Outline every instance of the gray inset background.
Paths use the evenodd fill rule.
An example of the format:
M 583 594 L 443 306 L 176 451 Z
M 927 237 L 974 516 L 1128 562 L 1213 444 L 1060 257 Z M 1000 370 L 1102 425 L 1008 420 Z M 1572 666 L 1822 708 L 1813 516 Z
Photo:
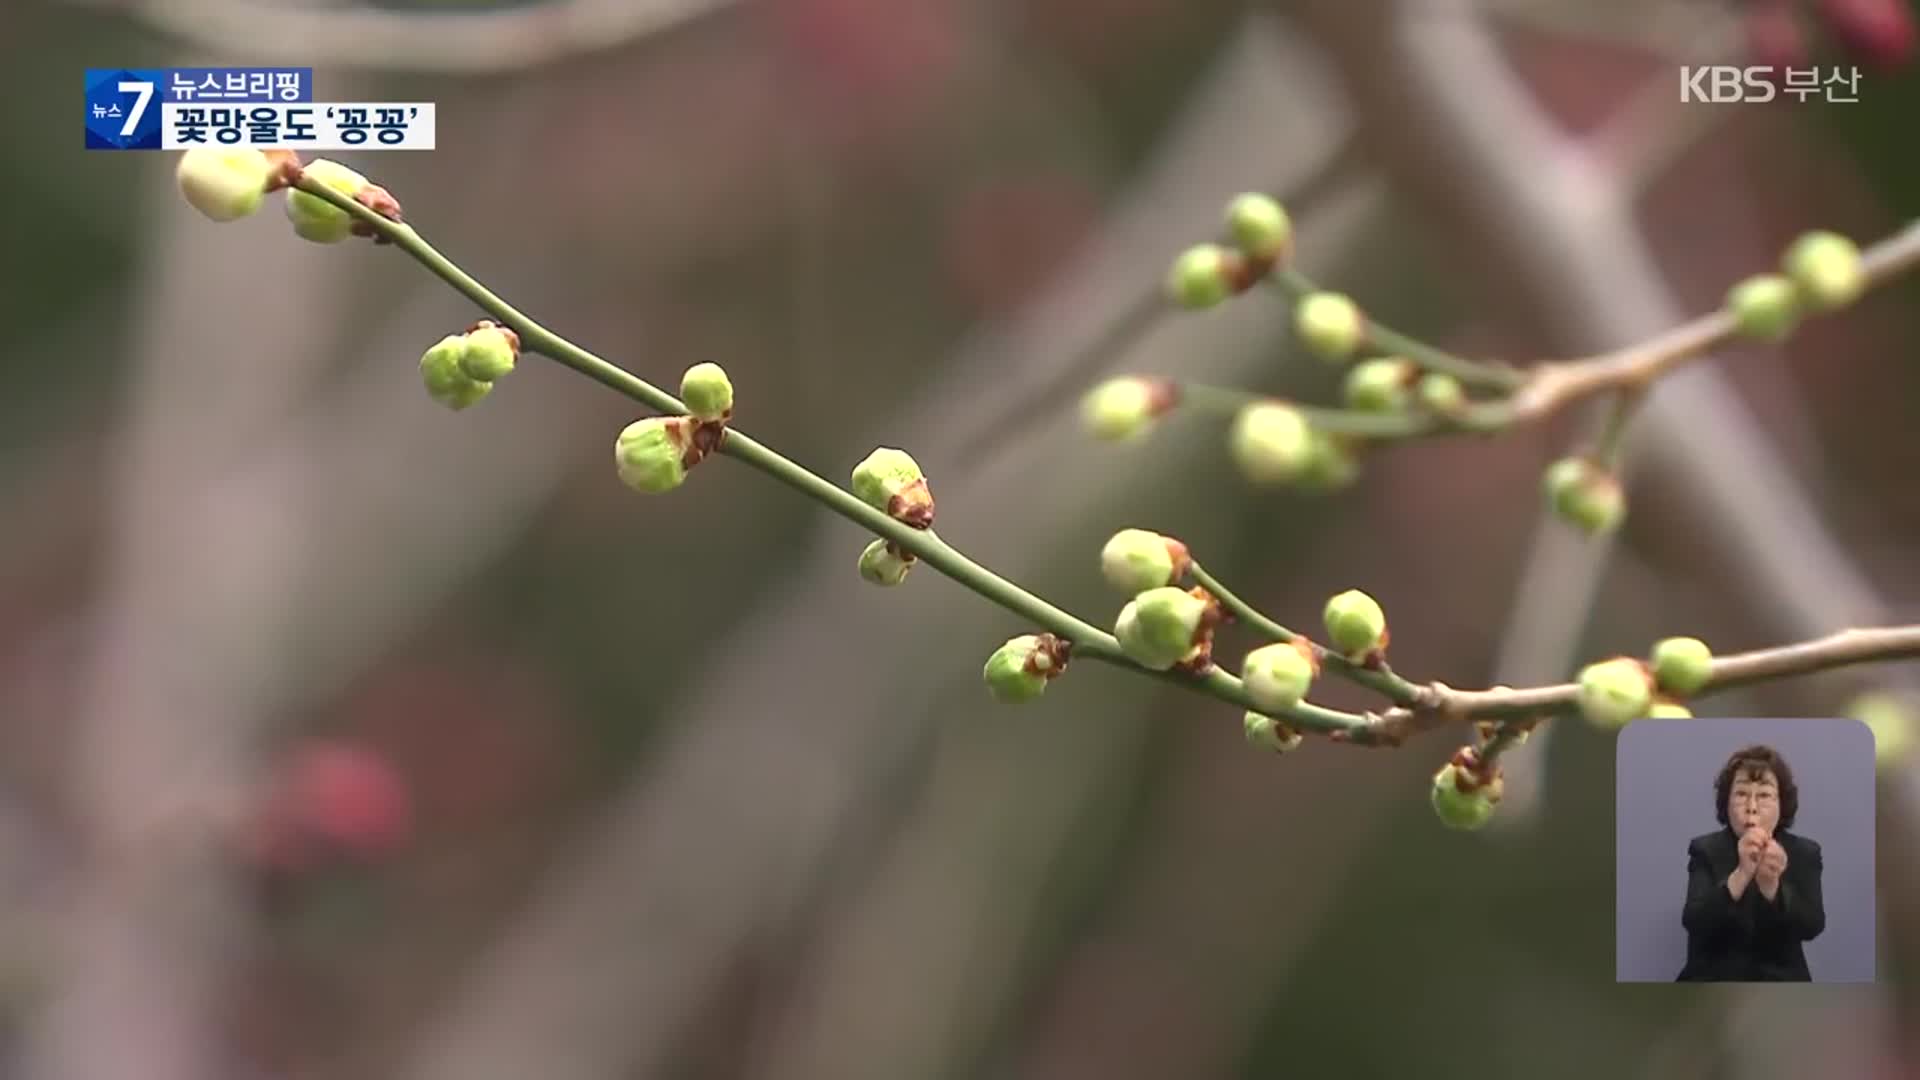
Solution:
M 1869 982 L 1875 979 L 1876 928 L 1874 862 L 1875 769 L 1873 736 L 1863 723 L 1845 720 L 1691 718 L 1637 721 L 1622 731 L 1617 745 L 1616 945 L 1618 981 L 1673 981 L 1685 962 L 1686 935 L 1680 921 L 1687 885 L 1687 844 L 1692 837 L 1721 827 L 1715 815 L 1713 781 L 1728 756 L 1743 745 L 1768 744 L 1784 756 L 1800 789 L 1800 808 L 1792 831 L 1821 844 L 1826 931 L 1805 946 L 1814 982 Z

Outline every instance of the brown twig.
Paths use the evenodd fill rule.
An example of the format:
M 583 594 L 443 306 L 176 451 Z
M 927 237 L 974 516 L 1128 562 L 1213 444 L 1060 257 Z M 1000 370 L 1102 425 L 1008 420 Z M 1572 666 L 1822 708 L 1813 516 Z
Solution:
M 1920 625 L 1873 628 L 1851 628 L 1808 641 L 1714 658 L 1710 682 L 1695 697 L 1773 679 L 1798 676 L 1859 663 L 1920 658 Z M 1423 707 L 1398 707 L 1380 716 L 1379 723 L 1411 733 L 1428 730 L 1455 720 L 1514 720 L 1571 713 L 1577 709 L 1577 684 L 1564 683 L 1517 689 L 1503 686 L 1480 690 L 1458 690 L 1436 683 L 1424 688 L 1431 702 Z
M 1660 378 L 1734 340 L 1738 332 L 1733 317 L 1722 308 L 1699 316 L 1637 345 L 1585 357 L 1543 362 L 1530 368 L 1509 397 L 1473 402 L 1454 416 L 1421 409 L 1387 413 L 1297 405 L 1312 425 L 1330 433 L 1350 434 L 1381 442 L 1460 433 L 1490 434 L 1542 421 L 1583 400 L 1606 394 L 1640 395 Z M 1862 251 L 1862 264 L 1870 289 L 1920 265 L 1920 222 L 1916 222 Z M 1248 391 L 1164 379 L 1177 388 L 1180 403 L 1230 412 L 1267 396 Z

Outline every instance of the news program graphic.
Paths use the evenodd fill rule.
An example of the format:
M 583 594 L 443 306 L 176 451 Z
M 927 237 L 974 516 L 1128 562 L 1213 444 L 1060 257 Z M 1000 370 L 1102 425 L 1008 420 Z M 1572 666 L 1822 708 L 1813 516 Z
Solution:
M 1641 719 L 1625 727 L 1616 743 L 1616 980 L 1622 982 L 1776 982 L 1861 983 L 1876 979 L 1875 828 L 1876 769 L 1874 732 L 1856 719 Z
M 432 102 L 316 102 L 311 68 L 247 68 L 86 69 L 86 146 L 94 150 L 181 150 L 204 146 L 304 151 L 369 150 L 433 150 L 436 112 Z
M 1802 103 L 1816 99 L 1834 103 L 1855 103 L 1859 102 L 1860 72 L 1859 67 L 1800 68 L 1759 65 L 1704 65 L 1680 67 L 1680 102 L 1685 103 L 1765 103 L 1790 96 Z

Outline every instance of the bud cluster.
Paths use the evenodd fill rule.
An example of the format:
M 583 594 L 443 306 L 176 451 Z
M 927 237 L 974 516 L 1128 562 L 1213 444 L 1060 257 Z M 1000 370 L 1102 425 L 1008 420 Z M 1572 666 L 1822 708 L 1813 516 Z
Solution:
M 1164 283 L 1164 293 L 1173 304 L 1196 311 L 1216 307 L 1232 296 L 1247 291 L 1291 254 L 1292 227 L 1289 215 L 1277 201 L 1260 193 L 1244 193 L 1231 200 L 1224 211 L 1224 227 L 1232 247 L 1214 243 L 1197 244 L 1180 253 L 1169 268 Z
M 1187 591 L 1171 585 L 1144 590 L 1122 608 L 1115 622 L 1114 635 L 1124 653 L 1145 668 L 1161 671 L 1177 668 L 1201 675 L 1212 668 L 1211 651 L 1213 630 L 1226 618 L 1219 601 L 1203 588 L 1197 586 Z
M 1642 717 L 1683 718 L 1693 715 L 1684 700 L 1706 688 L 1712 680 L 1714 660 L 1711 650 L 1702 640 L 1690 637 L 1669 637 L 1656 642 L 1647 659 L 1620 656 L 1588 665 L 1578 676 L 1576 699 L 1583 717 L 1597 726 L 1614 731 Z
M 647 417 L 629 424 L 616 439 L 616 470 L 623 483 L 639 493 L 650 494 L 667 493 L 684 483 L 687 472 L 716 450 L 724 441 L 727 423 L 732 414 L 733 388 L 724 370 L 717 364 L 701 362 L 684 371 L 680 391 L 690 413 L 683 415 Z M 862 573 L 866 573 L 866 556 L 862 557 Z
M 286 188 L 285 213 L 297 236 L 318 243 L 337 243 L 352 235 L 375 236 L 374 230 L 352 214 L 317 195 L 293 186 L 303 177 L 347 197 L 391 220 L 400 221 L 401 207 L 391 193 L 351 168 L 326 158 L 302 164 L 296 152 L 281 150 L 264 151 L 252 148 L 204 146 L 184 151 L 175 166 L 175 181 L 185 201 L 212 221 L 227 223 L 256 213 L 267 194 Z
M 929 529 L 934 519 L 935 506 L 928 482 L 917 462 L 906 451 L 890 448 L 877 448 L 856 466 L 851 475 L 851 490 L 866 504 L 915 529 Z M 877 539 L 866 545 L 857 565 L 862 579 L 885 588 L 903 583 L 917 560 L 916 556 L 893 541 Z
M 446 336 L 425 351 L 418 362 L 422 380 L 432 400 L 454 411 L 463 410 L 485 398 L 492 390 L 495 383 L 514 370 L 520 347 L 518 335 L 511 329 L 488 320 L 481 320 L 464 333 Z

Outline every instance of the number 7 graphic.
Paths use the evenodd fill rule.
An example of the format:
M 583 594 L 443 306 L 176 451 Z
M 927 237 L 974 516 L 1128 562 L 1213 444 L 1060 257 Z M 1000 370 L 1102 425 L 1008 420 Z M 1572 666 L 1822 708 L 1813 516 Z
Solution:
M 118 86 L 119 91 L 135 93 L 136 99 L 133 106 L 130 110 L 120 132 L 122 137 L 127 137 L 133 134 L 150 101 L 154 91 L 154 83 L 139 81 L 119 81 Z

